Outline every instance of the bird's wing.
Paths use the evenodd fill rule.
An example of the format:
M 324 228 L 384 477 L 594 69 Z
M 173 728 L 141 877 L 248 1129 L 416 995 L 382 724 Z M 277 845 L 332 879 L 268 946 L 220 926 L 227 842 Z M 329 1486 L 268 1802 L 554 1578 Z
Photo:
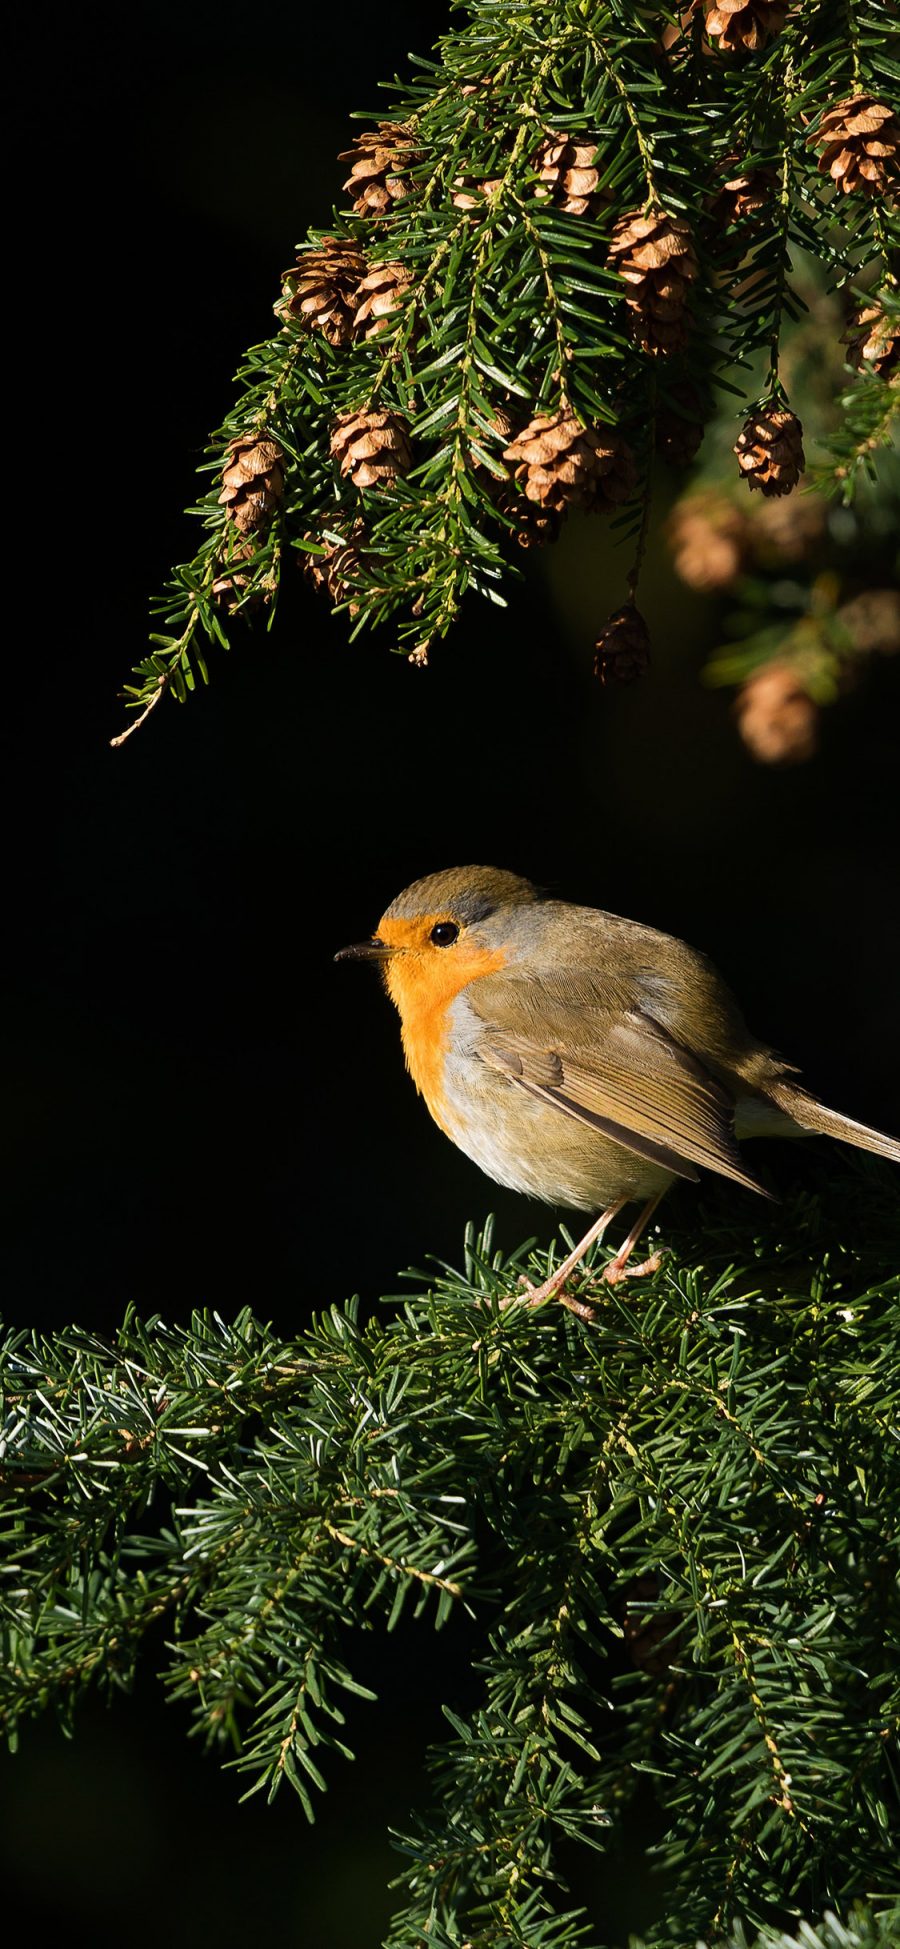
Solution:
M 731 1096 L 694 1055 L 639 1009 L 618 1010 L 578 1005 L 560 1006 L 558 989 L 544 1019 L 532 993 L 526 1033 L 500 1020 L 492 998 L 479 995 L 476 1007 L 485 1027 L 477 1047 L 481 1059 L 525 1091 L 677 1175 L 696 1180 L 698 1164 L 769 1196 L 764 1187 L 746 1167 L 734 1136 L 734 1105 Z M 479 987 L 500 987 L 486 980 Z

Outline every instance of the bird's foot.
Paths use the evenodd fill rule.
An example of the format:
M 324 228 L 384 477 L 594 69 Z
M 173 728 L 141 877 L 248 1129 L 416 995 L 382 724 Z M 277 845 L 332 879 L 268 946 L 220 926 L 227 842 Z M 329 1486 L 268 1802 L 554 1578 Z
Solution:
M 565 1290 L 565 1282 L 556 1275 L 546 1280 L 536 1288 L 526 1275 L 520 1275 L 518 1283 L 523 1292 L 523 1303 L 533 1307 L 539 1305 L 552 1298 L 558 1298 L 561 1303 L 583 1320 L 593 1321 L 595 1317 L 594 1309 Z M 508 1304 L 514 1302 L 506 1301 L 501 1304 Z
M 665 1254 L 663 1250 L 658 1250 L 638 1265 L 631 1265 L 620 1254 L 612 1259 L 601 1274 L 602 1282 L 613 1286 L 623 1281 L 653 1274 L 660 1269 Z

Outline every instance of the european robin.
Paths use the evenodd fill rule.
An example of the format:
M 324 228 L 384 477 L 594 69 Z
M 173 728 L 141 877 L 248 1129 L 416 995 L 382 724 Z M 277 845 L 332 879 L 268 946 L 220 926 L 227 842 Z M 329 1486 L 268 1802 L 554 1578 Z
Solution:
M 624 1204 L 641 1202 L 638 1220 L 602 1276 L 610 1282 L 623 1277 L 635 1246 L 661 1197 L 675 1178 L 697 1179 L 702 1166 L 768 1197 L 737 1146 L 742 1136 L 822 1133 L 900 1162 L 900 1142 L 823 1106 L 795 1080 L 796 1071 L 751 1035 L 725 983 L 705 956 L 673 937 L 617 915 L 545 897 L 524 878 L 493 868 L 467 866 L 418 880 L 390 904 L 369 941 L 343 949 L 335 959 L 375 961 L 399 1013 L 407 1068 L 438 1126 L 494 1180 L 544 1201 L 600 1214 L 572 1253 L 531 1297 L 533 1304 L 555 1295 L 587 1318 L 591 1310 L 565 1294 L 567 1277 Z M 632 1276 L 655 1269 L 659 1254 L 630 1270 Z

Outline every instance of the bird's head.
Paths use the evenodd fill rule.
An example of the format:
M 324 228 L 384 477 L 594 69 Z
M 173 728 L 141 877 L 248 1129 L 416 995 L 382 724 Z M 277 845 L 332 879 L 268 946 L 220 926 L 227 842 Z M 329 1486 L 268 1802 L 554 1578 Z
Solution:
M 416 881 L 388 906 L 370 940 L 342 949 L 334 958 L 379 962 L 387 989 L 403 1016 L 415 1006 L 440 1006 L 476 976 L 493 972 L 506 964 L 515 921 L 522 909 L 540 898 L 532 884 L 516 875 L 494 868 L 478 866 L 446 870 Z

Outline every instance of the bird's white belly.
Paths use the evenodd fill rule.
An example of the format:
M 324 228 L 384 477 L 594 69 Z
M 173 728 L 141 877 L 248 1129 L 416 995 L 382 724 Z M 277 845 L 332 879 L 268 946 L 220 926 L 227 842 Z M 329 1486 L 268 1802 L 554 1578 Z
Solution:
M 585 1211 L 597 1211 L 620 1199 L 644 1200 L 673 1182 L 673 1174 L 641 1157 L 550 1104 L 541 1101 L 483 1064 L 474 1052 L 457 1050 L 448 1057 L 444 1075 L 443 1122 L 450 1139 L 494 1181 L 543 1201 Z

